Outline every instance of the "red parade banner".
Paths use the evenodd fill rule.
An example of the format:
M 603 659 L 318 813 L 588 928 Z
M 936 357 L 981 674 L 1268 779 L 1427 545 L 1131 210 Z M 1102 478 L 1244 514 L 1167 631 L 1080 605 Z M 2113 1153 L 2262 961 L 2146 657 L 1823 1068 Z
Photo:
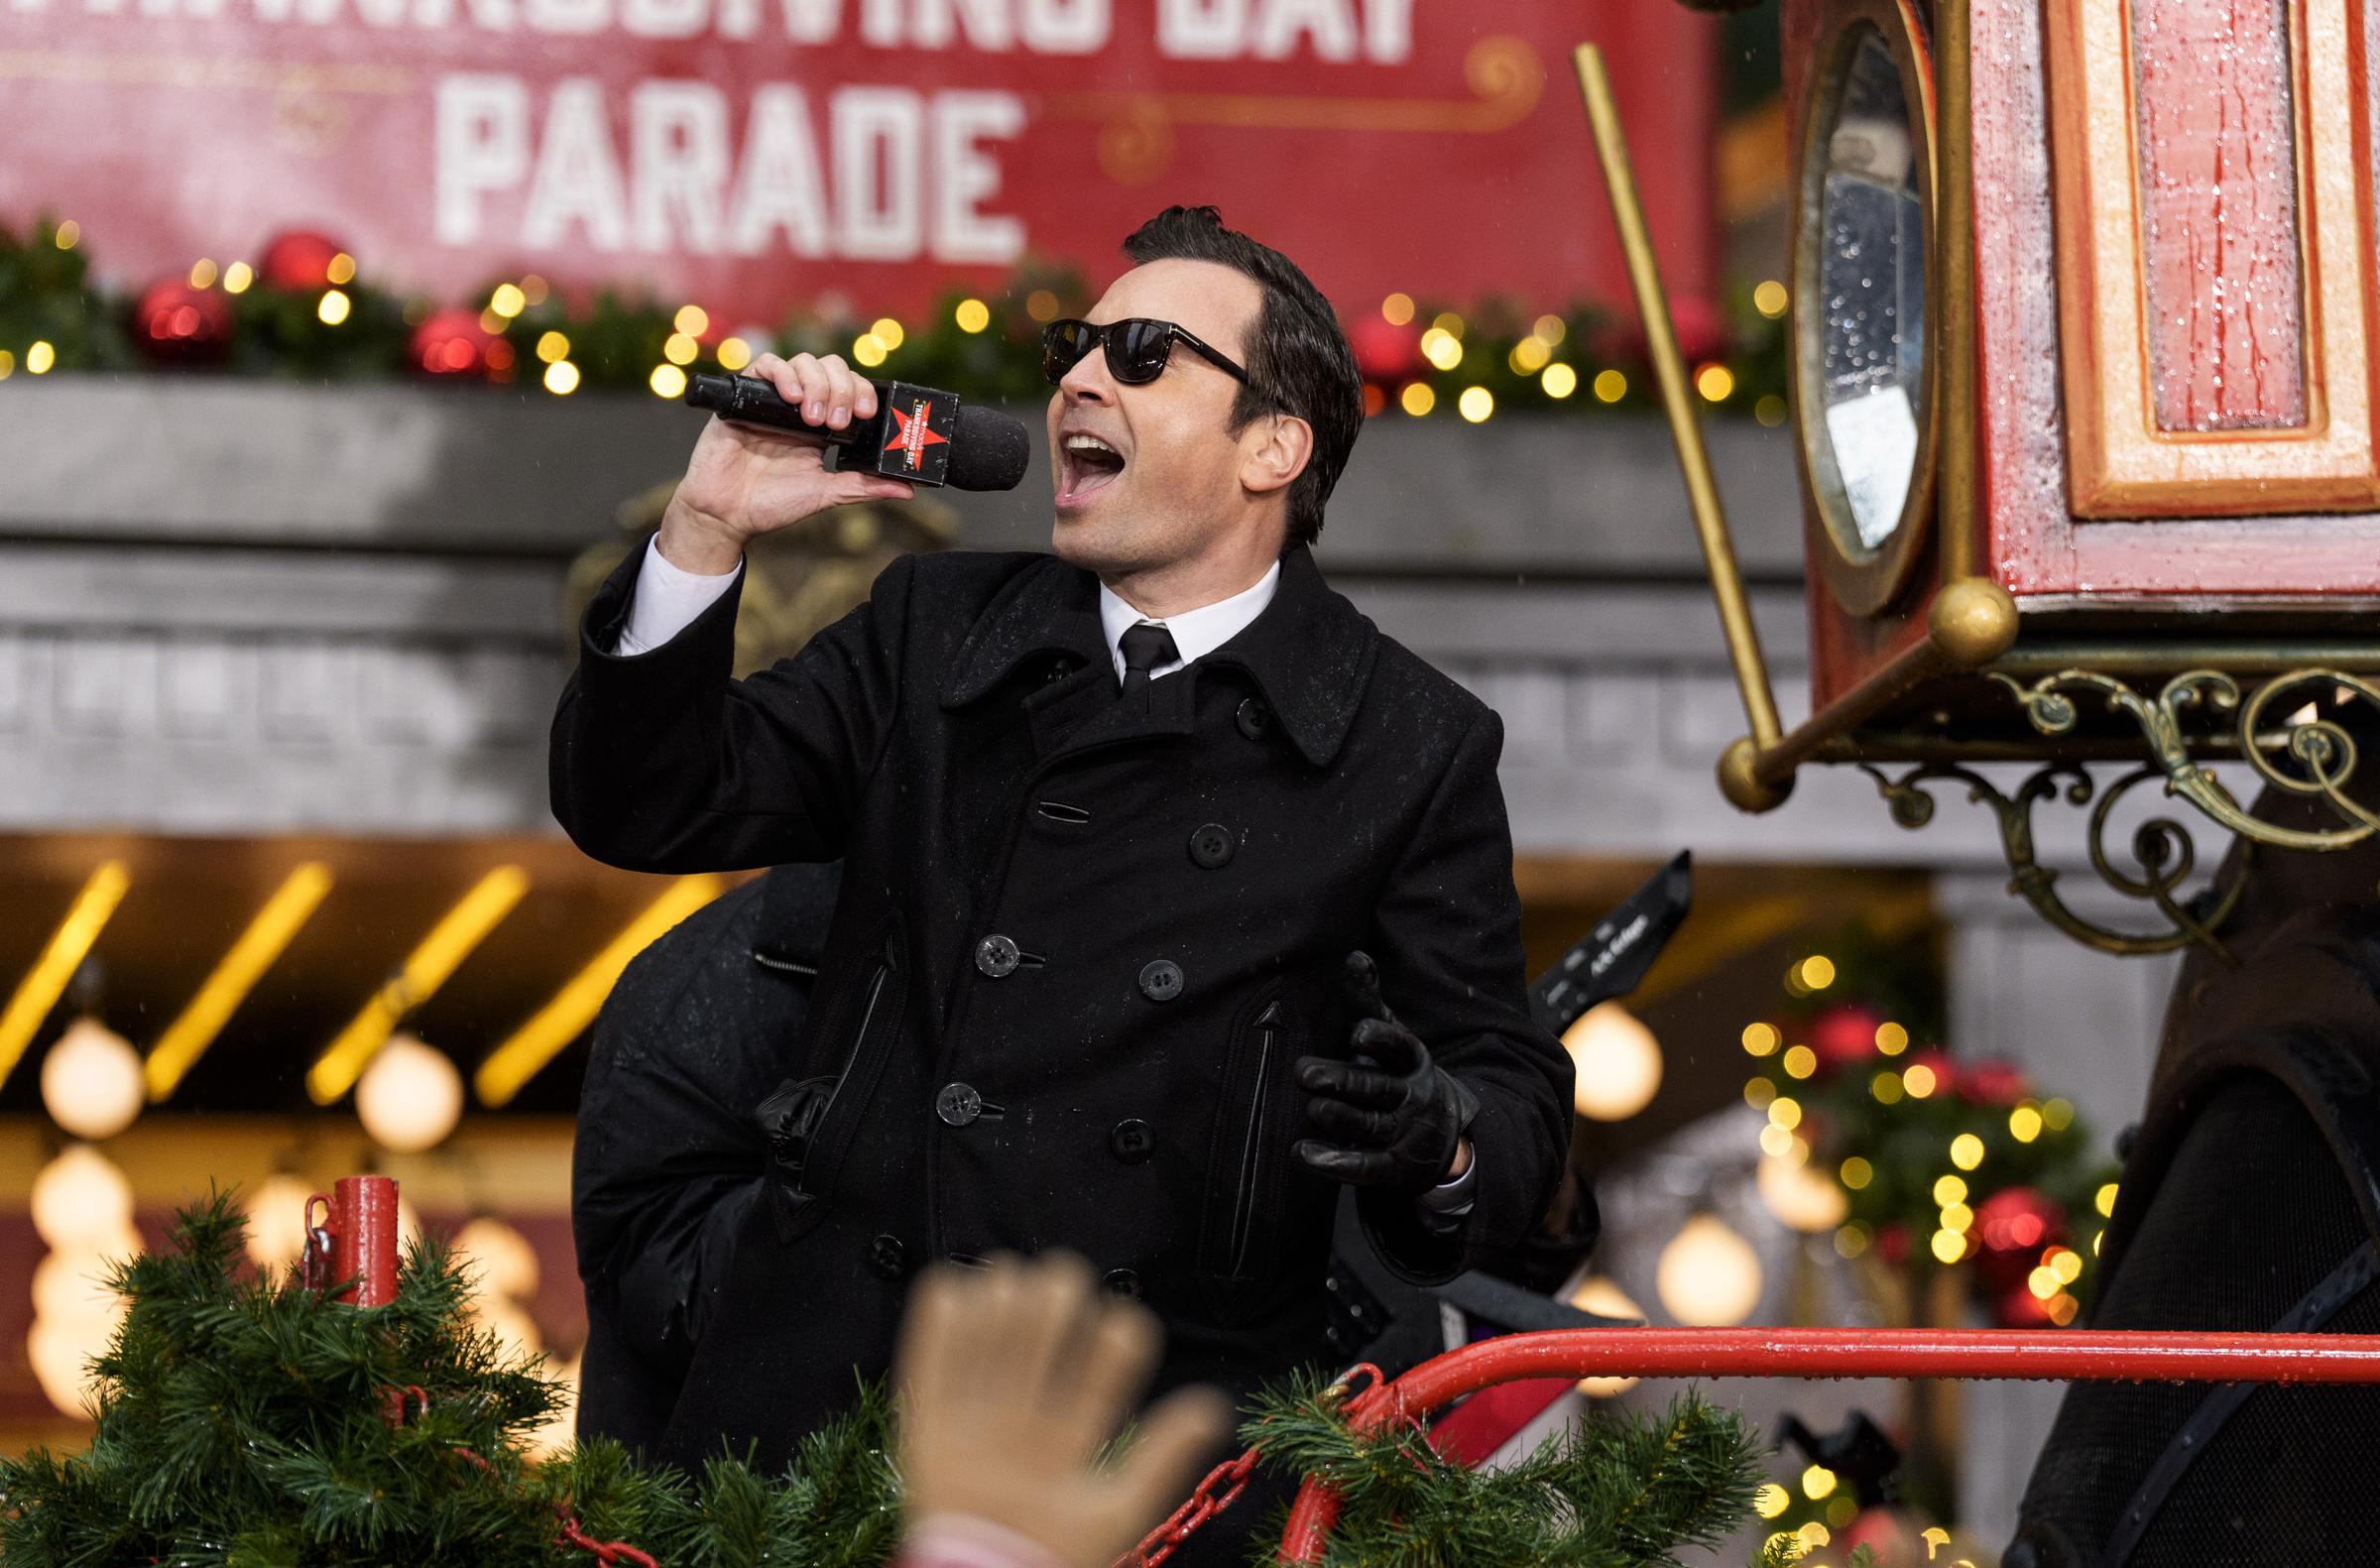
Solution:
M 1675 293 L 1709 295 L 1717 262 L 1711 165 L 1717 67 L 1713 25 L 1666 0 L 1500 0 L 1490 7 L 1405 0 L 0 0 L 0 216 L 20 224 L 42 210 L 77 220 L 99 266 L 121 283 L 253 256 L 271 234 L 298 227 L 334 235 L 381 284 L 460 301 L 493 281 L 534 271 L 569 288 L 604 284 L 701 303 L 726 321 L 764 324 L 828 290 L 861 310 L 916 308 L 949 287 L 1000 279 L 1026 259 L 1053 258 L 1111 277 L 1121 236 L 1168 201 L 1216 201 L 1228 220 L 1288 251 L 1351 312 L 1394 291 L 1460 302 L 1500 294 L 1546 308 L 1589 298 L 1621 302 L 1624 285 L 1567 57 L 1578 42 L 1599 42 L 1613 60 L 1652 225 Z

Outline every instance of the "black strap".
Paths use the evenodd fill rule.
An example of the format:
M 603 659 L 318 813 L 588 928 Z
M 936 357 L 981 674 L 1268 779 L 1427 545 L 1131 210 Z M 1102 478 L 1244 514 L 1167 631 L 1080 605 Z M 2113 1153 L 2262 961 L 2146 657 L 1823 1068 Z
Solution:
M 1477 1270 L 1464 1272 L 1431 1290 L 1435 1297 L 1473 1317 L 1507 1333 L 1634 1325 L 1632 1320 L 1613 1320 L 1580 1310 L 1561 1299 L 1539 1294 Z
M 2123 1568 L 2175 1486 L 2205 1451 L 2218 1431 L 2263 1385 L 2256 1383 L 2236 1383 L 2213 1386 L 2171 1440 L 2130 1500 L 2106 1545 L 2102 1559 L 2103 1568 Z M 2368 1239 L 2295 1304 L 2272 1328 L 2272 1333 L 2311 1332 L 2319 1329 L 2380 1273 L 2380 1247 Z

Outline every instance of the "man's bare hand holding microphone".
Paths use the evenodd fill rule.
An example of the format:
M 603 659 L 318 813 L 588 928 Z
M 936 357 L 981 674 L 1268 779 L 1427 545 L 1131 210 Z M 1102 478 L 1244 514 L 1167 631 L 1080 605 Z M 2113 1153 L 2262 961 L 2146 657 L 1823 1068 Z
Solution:
M 697 441 L 686 471 L 664 513 L 658 536 L 659 552 L 672 564 L 689 573 L 718 576 L 735 570 L 751 539 L 790 526 L 826 508 L 863 501 L 913 498 L 914 485 L 869 472 L 829 470 L 826 443 L 816 437 L 712 416 Z M 880 413 L 876 386 L 836 355 L 781 357 L 773 353 L 760 355 L 745 374 L 767 383 L 807 422 L 839 432 Z
M 902 382 L 876 383 L 852 370 L 840 356 L 792 355 L 762 354 L 743 376 L 697 374 L 689 380 L 686 403 L 713 411 L 663 520 L 656 544 L 668 563 L 687 573 L 716 577 L 734 571 L 749 541 L 835 506 L 870 500 L 910 499 L 917 483 L 979 491 L 1012 490 L 1031 463 L 1032 443 L 1023 423 L 997 409 L 967 404 L 953 393 Z M 830 444 L 843 453 L 832 471 L 824 460 Z

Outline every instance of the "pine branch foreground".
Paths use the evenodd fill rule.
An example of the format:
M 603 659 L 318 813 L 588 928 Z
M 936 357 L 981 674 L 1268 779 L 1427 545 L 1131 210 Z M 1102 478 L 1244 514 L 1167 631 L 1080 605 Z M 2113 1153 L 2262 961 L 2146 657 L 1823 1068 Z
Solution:
M 425 1564 L 554 1568 L 593 1561 L 560 1539 L 559 1516 L 569 1512 L 595 1540 L 627 1540 L 672 1568 L 877 1568 L 892 1562 L 903 1515 L 890 1399 L 880 1386 L 863 1386 L 847 1415 L 804 1440 L 786 1472 L 769 1477 L 724 1454 L 696 1476 L 637 1464 L 617 1443 L 589 1441 L 542 1465 L 526 1457 L 525 1437 L 554 1408 L 559 1389 L 533 1362 L 512 1361 L 465 1317 L 473 1280 L 435 1241 L 409 1249 L 393 1303 L 361 1310 L 254 1273 L 244 1261 L 245 1219 L 228 1192 L 179 1213 L 167 1250 L 116 1265 L 110 1281 L 128 1310 L 96 1373 L 97 1429 L 84 1453 L 0 1459 L 0 1559 L 11 1568 L 395 1568 Z M 1483 1474 L 1440 1458 L 1413 1428 L 1357 1434 L 1314 1381 L 1259 1394 L 1243 1430 L 1270 1469 L 1325 1478 L 1345 1500 L 1323 1568 L 1644 1568 L 1676 1564 L 1679 1549 L 1714 1544 L 1748 1519 L 1762 1452 L 1740 1417 L 1687 1394 L 1658 1416 L 1598 1416 L 1509 1469 Z

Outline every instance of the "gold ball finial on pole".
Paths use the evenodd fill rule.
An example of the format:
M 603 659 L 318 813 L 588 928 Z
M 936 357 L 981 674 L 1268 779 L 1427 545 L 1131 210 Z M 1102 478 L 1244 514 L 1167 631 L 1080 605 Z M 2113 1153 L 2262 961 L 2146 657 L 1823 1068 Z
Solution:
M 2015 642 L 2019 628 L 2019 614 L 2011 596 L 1999 584 L 1983 578 L 1969 577 L 1953 580 L 1942 587 L 1930 605 L 1928 620 L 1930 639 L 1943 657 L 1962 669 L 1975 669 L 2004 654 Z
M 1760 781 L 1754 772 L 1758 749 L 1750 736 L 1743 736 L 1733 741 L 1723 754 L 1717 769 L 1718 782 L 1723 795 L 1739 810 L 1755 814 L 1768 812 L 1782 805 L 1792 794 L 1793 779 L 1789 774 L 1781 784 L 1771 785 Z

